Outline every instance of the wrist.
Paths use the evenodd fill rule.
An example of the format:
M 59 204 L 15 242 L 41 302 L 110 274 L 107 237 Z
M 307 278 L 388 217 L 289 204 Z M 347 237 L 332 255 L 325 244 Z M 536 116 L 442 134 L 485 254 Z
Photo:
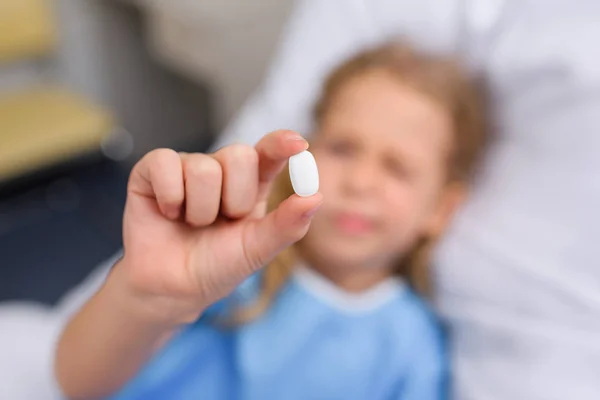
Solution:
M 207 306 L 203 306 L 203 302 L 193 302 L 187 298 L 153 293 L 135 284 L 127 272 L 133 270 L 127 266 L 129 260 L 123 257 L 114 267 L 107 279 L 105 284 L 98 295 L 106 297 L 114 309 L 133 322 L 146 325 L 156 329 L 175 330 L 186 324 L 192 323 L 198 319 Z

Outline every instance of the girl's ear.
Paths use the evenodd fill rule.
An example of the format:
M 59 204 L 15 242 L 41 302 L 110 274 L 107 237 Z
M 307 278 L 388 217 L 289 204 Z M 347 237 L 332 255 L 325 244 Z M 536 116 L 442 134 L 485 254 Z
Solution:
M 433 212 L 429 221 L 425 228 L 425 236 L 432 238 L 436 238 L 443 234 L 443 233 L 451 222 L 453 217 L 459 208 L 464 202 L 468 194 L 468 188 L 466 184 L 462 182 L 455 182 L 447 185 L 442 192 L 436 207 Z

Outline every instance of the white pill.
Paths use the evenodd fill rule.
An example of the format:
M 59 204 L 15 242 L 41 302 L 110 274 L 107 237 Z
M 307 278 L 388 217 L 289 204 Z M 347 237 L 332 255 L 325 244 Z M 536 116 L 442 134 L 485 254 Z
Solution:
M 309 151 L 304 151 L 289 158 L 289 170 L 292 186 L 296 194 L 302 197 L 308 197 L 318 192 L 319 188 L 319 177 L 316 162 L 314 157 Z

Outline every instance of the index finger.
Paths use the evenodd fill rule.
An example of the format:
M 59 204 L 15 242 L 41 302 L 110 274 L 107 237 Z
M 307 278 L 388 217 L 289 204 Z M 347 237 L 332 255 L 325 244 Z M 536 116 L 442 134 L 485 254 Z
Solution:
M 290 130 L 279 130 L 266 135 L 259 141 L 255 147 L 258 155 L 259 163 L 259 198 L 265 197 L 268 193 L 270 185 L 285 166 L 290 157 L 307 149 L 309 145 L 307 141 L 299 134 Z

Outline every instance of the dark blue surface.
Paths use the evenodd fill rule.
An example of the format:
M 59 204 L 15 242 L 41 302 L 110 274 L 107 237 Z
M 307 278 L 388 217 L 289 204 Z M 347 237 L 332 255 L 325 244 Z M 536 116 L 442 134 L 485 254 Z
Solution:
M 77 284 L 100 262 L 108 257 L 121 247 L 121 223 L 126 191 L 128 170 L 106 160 L 98 160 L 54 174 L 0 194 L 0 301 L 18 299 L 40 301 L 49 304 L 55 303 L 65 291 Z

